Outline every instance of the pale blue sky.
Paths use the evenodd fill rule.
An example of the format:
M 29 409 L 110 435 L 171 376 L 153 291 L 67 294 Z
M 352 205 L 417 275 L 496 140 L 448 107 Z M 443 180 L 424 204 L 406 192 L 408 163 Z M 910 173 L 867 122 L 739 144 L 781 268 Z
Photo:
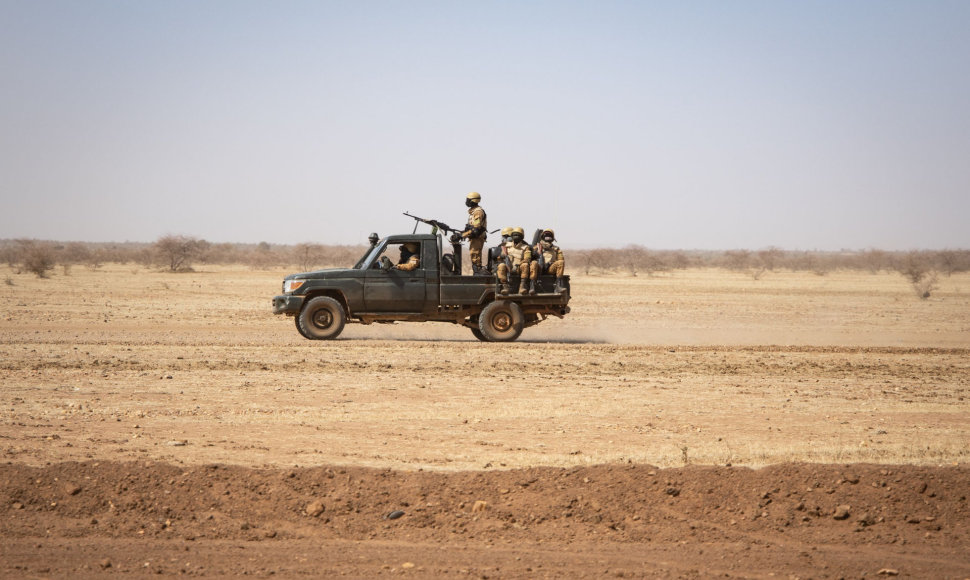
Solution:
M 405 210 L 461 226 L 466 192 L 481 191 L 491 226 L 555 227 L 565 247 L 617 246 L 634 243 L 656 248 L 713 249 L 780 247 L 794 249 L 970 247 L 970 2 L 899 1 L 499 2 L 0 0 L 0 237 L 96 241 L 150 241 L 169 233 L 198 236 L 214 242 L 361 243 L 366 234 L 411 231 Z

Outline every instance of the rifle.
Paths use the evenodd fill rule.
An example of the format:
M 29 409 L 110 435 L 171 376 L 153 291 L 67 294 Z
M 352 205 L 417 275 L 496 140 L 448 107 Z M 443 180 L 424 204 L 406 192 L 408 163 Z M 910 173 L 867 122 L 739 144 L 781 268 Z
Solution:
M 432 226 L 432 235 L 436 234 L 439 229 L 447 233 L 461 233 L 460 231 L 450 227 L 446 224 L 437 220 L 430 219 L 426 219 L 410 214 L 407 212 L 403 212 L 403 215 L 416 219 L 415 232 L 417 227 L 417 222 L 425 223 Z
M 532 244 L 533 252 L 537 255 L 536 259 L 539 263 L 539 273 L 545 273 L 546 266 L 544 257 L 542 253 L 540 244 L 541 236 L 543 230 L 540 228 L 535 230 L 532 240 Z

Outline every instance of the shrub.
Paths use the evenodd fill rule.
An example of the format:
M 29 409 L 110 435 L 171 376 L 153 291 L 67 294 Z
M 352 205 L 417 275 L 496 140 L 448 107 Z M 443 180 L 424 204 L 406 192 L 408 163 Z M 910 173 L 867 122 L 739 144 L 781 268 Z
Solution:
M 53 270 L 56 264 L 55 251 L 49 244 L 30 243 L 25 249 L 23 253 L 23 269 L 27 271 L 35 274 L 40 278 L 47 278 L 50 271 Z
M 174 272 L 191 270 L 191 261 L 200 257 L 204 250 L 208 248 L 208 243 L 197 238 L 182 235 L 178 236 L 172 235 L 166 235 L 155 242 L 154 247 L 164 263 L 168 264 L 170 271 Z
M 900 259 L 896 268 L 909 282 L 920 299 L 928 299 L 937 286 L 938 275 L 934 269 L 931 257 L 919 252 L 914 251 L 907 254 Z

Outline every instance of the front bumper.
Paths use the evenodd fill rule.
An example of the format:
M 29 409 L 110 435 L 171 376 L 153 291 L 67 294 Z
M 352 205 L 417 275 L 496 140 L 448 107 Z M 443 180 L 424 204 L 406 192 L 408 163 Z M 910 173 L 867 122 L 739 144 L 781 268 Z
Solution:
M 299 313 L 303 305 L 305 298 L 304 296 L 290 295 L 278 295 L 273 298 L 273 314 L 280 314 L 295 315 Z

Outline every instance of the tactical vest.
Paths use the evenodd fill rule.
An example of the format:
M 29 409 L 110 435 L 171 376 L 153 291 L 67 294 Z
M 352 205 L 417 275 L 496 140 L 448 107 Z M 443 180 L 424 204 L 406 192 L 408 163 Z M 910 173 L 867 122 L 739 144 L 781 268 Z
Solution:
M 485 211 L 479 206 L 469 209 L 469 214 L 468 225 L 472 225 L 473 218 L 473 214 L 477 211 L 481 211 L 481 221 L 479 225 L 482 228 L 483 232 L 482 236 L 478 236 L 483 238 L 488 229 L 487 224 L 487 215 Z
M 525 254 L 528 250 L 531 253 L 529 245 L 524 242 L 520 242 L 519 244 L 509 244 L 507 247 L 507 253 L 512 263 L 512 267 L 518 267 L 525 259 Z
M 541 252 L 544 262 L 547 266 L 558 260 L 559 253 L 559 249 L 557 246 L 550 244 L 549 248 L 547 248 L 543 245 L 540 244 Z

